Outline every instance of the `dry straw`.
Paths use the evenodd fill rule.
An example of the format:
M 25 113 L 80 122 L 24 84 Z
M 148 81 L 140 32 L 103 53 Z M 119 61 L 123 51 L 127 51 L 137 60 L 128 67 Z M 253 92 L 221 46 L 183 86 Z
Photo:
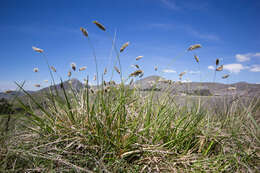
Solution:
M 38 72 L 40 70 L 38 68 L 34 68 L 33 70 L 34 72 Z
M 87 30 L 81 27 L 80 28 L 80 29 L 82 32 L 84 36 L 88 37 L 88 33 Z
M 125 48 L 129 46 L 130 42 L 125 42 L 127 43 L 124 43 L 120 49 L 120 52 L 123 52 Z
M 76 68 L 76 64 L 75 63 L 71 63 L 71 67 L 75 72 Z
M 130 74 L 130 76 L 134 76 L 135 77 L 144 73 L 143 72 L 142 70 L 136 70 L 136 71 Z
M 219 66 L 217 69 L 216 67 L 216 71 L 222 71 L 223 69 L 223 65 Z
M 137 59 L 135 60 L 141 60 L 139 59 L 143 58 L 143 56 L 139 56 L 135 58 Z
M 86 70 L 86 66 L 79 68 L 79 71 L 83 71 Z
M 197 55 L 194 55 L 194 57 L 197 63 L 199 63 L 199 59 Z
M 44 52 L 43 49 L 38 48 L 33 46 L 32 49 L 37 52 L 42 53 Z
M 187 50 L 187 51 L 191 51 L 202 47 L 201 46 L 200 44 L 194 44 L 196 45 L 191 45 Z
M 50 67 L 54 73 L 55 71 L 56 73 L 56 68 L 52 66 Z
M 115 65 L 114 68 L 119 75 L 120 73 L 120 71 Z
M 227 74 L 225 75 L 224 76 L 223 74 L 222 79 L 225 79 L 229 77 L 231 75 Z
M 95 25 L 101 29 L 101 30 L 106 31 L 106 28 L 103 26 L 105 25 L 103 25 L 97 21 L 93 21 L 94 24 L 97 24 Z

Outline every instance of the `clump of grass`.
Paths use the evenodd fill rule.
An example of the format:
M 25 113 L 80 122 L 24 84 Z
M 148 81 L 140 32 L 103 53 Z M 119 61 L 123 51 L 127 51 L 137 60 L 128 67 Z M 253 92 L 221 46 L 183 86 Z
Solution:
M 259 100 L 245 105 L 242 101 L 231 101 L 225 109 L 218 107 L 203 108 L 197 102 L 190 106 L 186 105 L 181 106 L 176 104 L 174 95 L 167 91 L 163 91 L 161 96 L 156 95 L 156 87 L 161 81 L 151 82 L 152 90 L 143 96 L 138 89 L 134 89 L 133 77 L 142 76 L 143 72 L 138 66 L 136 71 L 130 74 L 131 80 L 128 86 L 122 82 L 118 85 L 113 81 L 106 82 L 102 80 L 101 86 L 90 87 L 86 78 L 84 87 L 80 90 L 76 90 L 72 87 L 66 88 L 62 79 L 59 85 L 60 91 L 55 85 L 56 93 L 50 92 L 43 96 L 44 104 L 40 102 L 30 93 L 24 90 L 22 85 L 16 84 L 26 94 L 30 101 L 36 108 L 26 104 L 19 97 L 17 100 L 26 112 L 23 123 L 25 129 L 16 133 L 5 146 L 5 151 L 0 150 L 0 170 L 9 171 L 17 170 L 21 172 L 152 172 L 235 172 L 257 171 L 260 166 L 259 159 L 260 129 L 255 114 L 259 109 Z M 106 30 L 103 25 L 95 21 L 94 23 L 102 30 Z M 187 50 L 192 50 L 202 47 L 199 45 L 193 45 Z M 126 42 L 119 51 L 123 52 L 130 42 Z M 80 28 L 85 37 L 90 37 L 85 29 Z M 76 64 L 72 63 L 71 68 L 76 72 Z M 33 48 L 37 52 L 43 53 L 43 49 Z M 114 66 L 115 70 L 122 76 L 121 70 Z M 187 72 L 183 72 L 179 74 L 180 79 Z M 165 81 L 170 85 L 174 85 L 172 81 Z M 96 72 L 93 80 L 98 80 Z M 67 77 L 71 77 L 70 70 Z M 155 72 L 159 68 L 155 67 Z M 95 62 L 96 58 L 94 53 Z

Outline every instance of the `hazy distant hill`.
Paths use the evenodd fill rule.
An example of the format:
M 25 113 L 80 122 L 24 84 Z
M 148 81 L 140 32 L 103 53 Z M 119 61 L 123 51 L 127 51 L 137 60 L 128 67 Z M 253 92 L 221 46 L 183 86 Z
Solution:
M 232 84 L 212 83 L 207 82 L 199 83 L 201 82 L 182 83 L 171 81 L 159 76 L 150 76 L 136 81 L 130 88 L 134 87 L 142 91 L 151 91 L 152 89 L 159 92 L 168 90 L 171 94 L 180 95 L 206 95 L 204 96 L 211 95 L 219 96 L 228 95 L 237 95 L 256 96 L 260 96 L 260 84 L 250 84 L 245 82 L 241 82 Z M 66 89 L 72 88 L 78 91 L 85 86 L 77 79 L 74 78 L 69 81 L 64 81 L 62 86 Z M 17 93 L 20 97 L 24 95 L 24 93 L 15 91 L 7 94 L 5 93 L 0 93 L 0 98 L 4 98 L 8 99 L 13 98 Z M 34 95 L 39 96 L 40 94 L 50 90 L 50 89 L 54 91 L 54 86 L 50 87 L 47 87 L 31 93 Z M 61 85 L 57 83 L 56 87 L 59 92 L 61 91 Z M 96 85 L 91 87 L 96 88 Z

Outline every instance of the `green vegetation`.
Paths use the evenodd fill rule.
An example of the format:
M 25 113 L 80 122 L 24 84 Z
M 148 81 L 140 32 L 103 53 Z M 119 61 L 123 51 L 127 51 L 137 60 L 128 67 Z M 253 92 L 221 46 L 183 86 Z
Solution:
M 259 100 L 253 101 L 245 107 L 241 100 L 232 101 L 225 111 L 219 109 L 220 114 L 210 109 L 201 107 L 199 102 L 190 107 L 176 105 L 173 97 L 169 97 L 168 93 L 163 91 L 159 99 L 154 97 L 156 82 L 153 88 L 145 97 L 141 97 L 138 89 L 130 89 L 122 78 L 121 68 L 117 70 L 122 79 L 120 85 L 111 85 L 103 80 L 96 90 L 91 89 L 87 82 L 83 89 L 78 91 L 71 87 L 65 89 L 63 81 L 59 86 L 62 92 L 53 89 L 43 96 L 44 104 L 41 103 L 29 93 L 23 89 L 22 85 L 17 84 L 34 106 L 26 105 L 20 98 L 16 98 L 26 112 L 18 126 L 4 133 L 1 141 L 0 156 L 0 172 L 134 172 L 256 172 L 260 167 L 260 155 L 259 151 L 260 137 L 259 116 L 255 116 L 259 110 Z M 96 25 L 104 31 L 103 25 L 98 25 L 96 20 Z M 119 53 L 117 51 L 117 61 L 120 65 Z M 87 31 L 82 29 L 84 35 L 88 37 Z M 128 46 L 124 46 L 120 53 Z M 41 49 L 37 51 L 43 53 Z

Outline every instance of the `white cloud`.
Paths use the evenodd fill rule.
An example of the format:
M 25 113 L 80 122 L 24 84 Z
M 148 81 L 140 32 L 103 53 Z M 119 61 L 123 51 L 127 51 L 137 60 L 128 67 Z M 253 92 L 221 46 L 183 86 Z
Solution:
M 180 9 L 179 5 L 178 7 L 175 1 L 176 0 L 161 0 L 162 3 L 170 9 L 175 10 L 179 10 Z
M 188 71 L 189 74 L 200 74 L 200 71 L 194 71 L 190 70 L 192 71 Z
M 171 69 L 163 69 L 162 72 L 167 73 L 176 73 L 176 71 Z
M 210 65 L 209 67 L 208 65 L 208 69 L 213 70 L 215 70 L 214 66 Z
M 247 67 L 246 67 L 241 64 L 226 64 L 225 66 L 224 64 L 224 68 L 223 66 L 224 70 L 227 70 L 232 73 L 238 73 L 242 70 L 247 69 Z
M 240 62 L 250 61 L 252 57 L 260 57 L 260 53 L 248 53 L 246 54 L 236 54 L 235 56 L 237 61 Z
M 252 67 L 250 69 L 251 72 L 260 72 L 260 65 L 252 65 Z

